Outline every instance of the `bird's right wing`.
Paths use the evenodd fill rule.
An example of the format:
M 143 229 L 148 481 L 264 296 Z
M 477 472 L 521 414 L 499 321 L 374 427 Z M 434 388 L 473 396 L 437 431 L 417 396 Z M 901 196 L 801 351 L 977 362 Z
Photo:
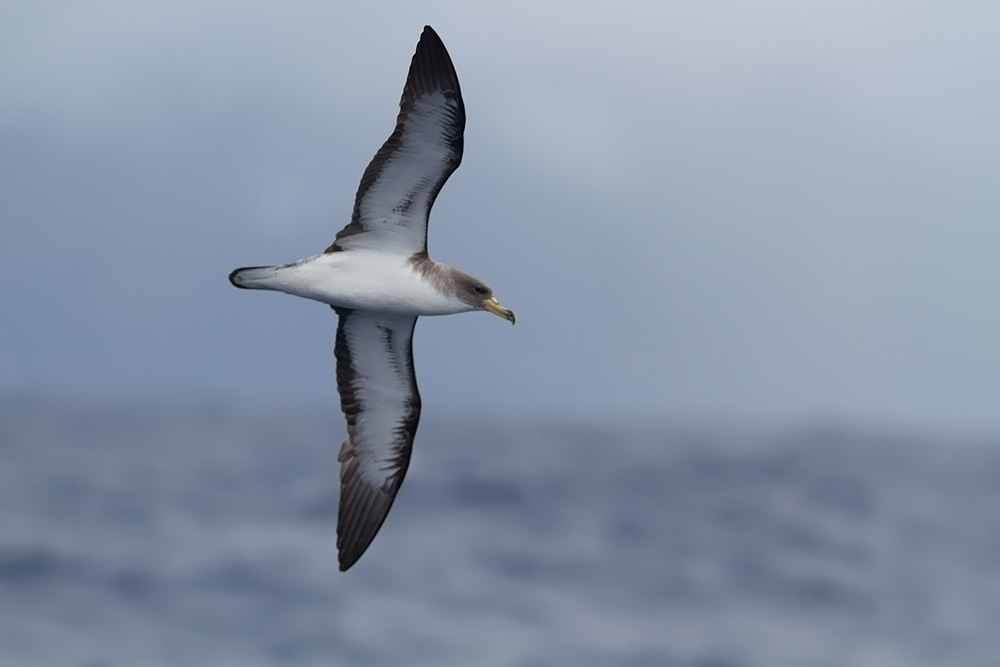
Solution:
M 376 154 L 364 172 L 357 193 L 351 222 L 337 234 L 335 240 L 326 252 L 366 248 L 412 254 L 426 251 L 427 226 L 430 210 L 442 186 L 460 164 L 463 151 L 463 135 L 466 119 L 458 78 L 451 60 L 442 42 L 432 28 L 425 26 L 412 60 L 400 102 L 400 110 L 394 131 Z

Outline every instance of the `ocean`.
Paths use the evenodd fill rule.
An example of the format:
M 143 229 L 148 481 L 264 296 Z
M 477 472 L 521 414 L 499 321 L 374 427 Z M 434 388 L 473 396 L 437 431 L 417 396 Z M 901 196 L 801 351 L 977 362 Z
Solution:
M 447 420 L 445 409 L 425 410 L 408 475 L 388 520 L 369 550 L 347 574 L 336 571 L 337 450 L 344 431 L 336 406 L 327 410 L 60 400 L 9 396 L 0 400 L 0 665 L 5 667 L 218 666 L 295 665 L 735 667 L 1000 666 L 1000 441 L 829 423 L 783 427 L 656 423 L 565 423 L 527 418 Z

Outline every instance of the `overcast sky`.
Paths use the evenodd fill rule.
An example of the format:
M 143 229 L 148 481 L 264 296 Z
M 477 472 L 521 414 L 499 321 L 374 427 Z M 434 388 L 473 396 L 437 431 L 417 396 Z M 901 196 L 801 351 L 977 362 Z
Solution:
M 426 409 L 511 410 L 599 419 L 604 412 L 685 419 L 728 418 L 791 422 L 833 418 L 898 425 L 1000 430 L 1000 7 L 983 2 L 807 2 L 574 3 L 572 11 L 541 2 L 417 3 L 390 12 L 375 3 L 113 2 L 7 4 L 0 14 L 0 389 L 114 397 L 193 394 L 218 399 L 336 404 L 332 368 L 333 314 L 328 307 L 280 294 L 237 291 L 225 279 L 233 267 L 289 261 L 321 251 L 348 220 L 360 173 L 393 126 L 408 63 L 424 23 L 433 25 L 448 47 L 460 77 L 468 113 L 465 160 L 437 199 L 430 231 L 431 255 L 483 278 L 519 317 L 515 327 L 484 313 L 421 320 L 416 333 L 417 369 Z

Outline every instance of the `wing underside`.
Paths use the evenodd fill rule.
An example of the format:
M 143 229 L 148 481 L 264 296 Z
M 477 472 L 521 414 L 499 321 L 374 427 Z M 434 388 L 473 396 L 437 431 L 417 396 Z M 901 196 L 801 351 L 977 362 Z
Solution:
M 365 247 L 411 254 L 426 251 L 427 222 L 431 208 L 442 186 L 460 164 L 463 150 L 463 135 L 466 117 L 457 75 L 448 53 L 437 34 L 429 26 L 424 29 L 412 60 L 400 102 L 400 110 L 394 131 L 376 154 L 364 172 L 357 193 L 351 222 L 339 232 L 327 252 Z
M 406 473 L 420 413 L 420 399 L 413 368 L 412 337 L 417 318 L 383 313 L 338 309 L 339 319 L 335 344 L 337 382 L 348 433 L 339 453 L 341 489 L 338 514 L 337 543 L 341 570 L 346 570 L 362 555 L 374 538 L 385 519 Z

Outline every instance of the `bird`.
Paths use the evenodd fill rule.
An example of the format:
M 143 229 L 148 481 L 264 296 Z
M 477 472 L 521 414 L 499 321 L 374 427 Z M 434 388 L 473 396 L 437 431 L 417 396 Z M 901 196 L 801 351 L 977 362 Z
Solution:
M 465 109 L 456 71 L 442 40 L 430 26 L 425 26 L 414 51 L 403 90 L 395 127 L 362 174 L 350 221 L 322 253 L 285 264 L 236 268 L 228 276 L 235 288 L 278 291 L 327 304 L 334 309 L 337 319 L 334 347 L 336 382 L 347 431 L 339 452 L 340 484 L 336 542 L 340 572 L 351 568 L 368 548 L 384 522 L 407 472 L 422 407 L 413 362 L 413 334 L 418 317 L 484 310 L 515 324 L 515 312 L 500 305 L 491 288 L 479 279 L 430 258 L 427 249 L 427 230 L 430 211 L 443 185 L 461 163 L 464 147 Z

